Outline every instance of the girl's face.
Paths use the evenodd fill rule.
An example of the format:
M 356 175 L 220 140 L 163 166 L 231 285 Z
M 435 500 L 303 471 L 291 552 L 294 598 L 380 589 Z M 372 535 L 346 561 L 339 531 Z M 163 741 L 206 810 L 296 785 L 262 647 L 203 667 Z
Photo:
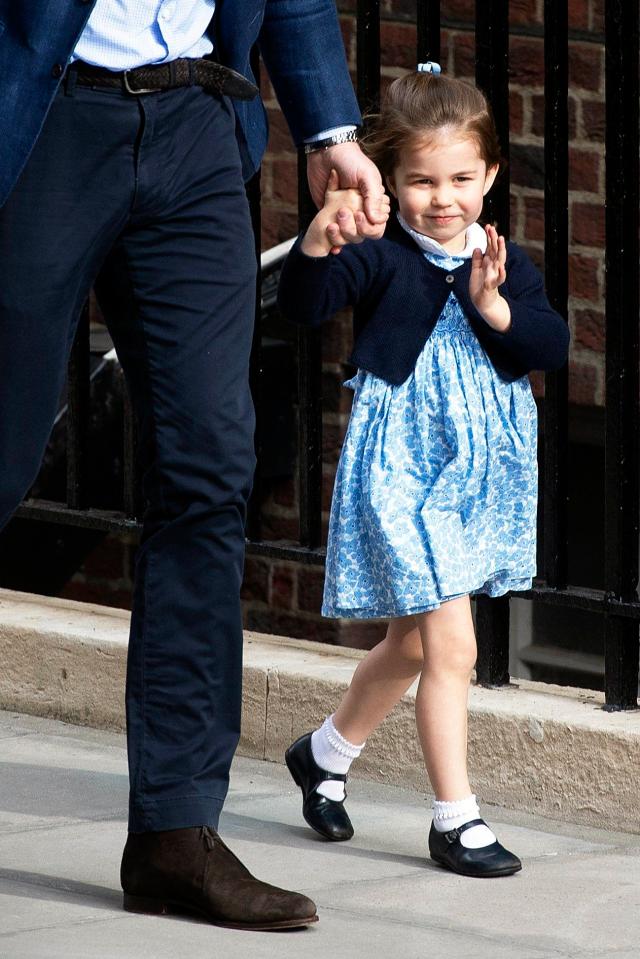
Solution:
M 465 247 L 467 227 L 477 220 L 482 210 L 484 196 L 492 186 L 498 171 L 497 165 L 488 169 L 478 150 L 478 144 L 474 138 L 456 136 L 455 131 L 441 130 L 436 137 L 400 151 L 399 161 L 392 176 L 388 178 L 388 185 L 398 202 L 400 213 L 411 228 L 436 240 L 449 252 L 461 252 Z

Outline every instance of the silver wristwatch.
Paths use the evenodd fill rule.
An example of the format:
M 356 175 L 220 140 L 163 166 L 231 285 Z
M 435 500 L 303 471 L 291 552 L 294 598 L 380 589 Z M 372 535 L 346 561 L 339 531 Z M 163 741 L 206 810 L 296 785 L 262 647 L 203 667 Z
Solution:
M 304 153 L 309 154 L 323 149 L 327 149 L 333 146 L 349 142 L 358 142 L 358 129 L 340 132 L 319 140 L 309 142 L 304 144 Z

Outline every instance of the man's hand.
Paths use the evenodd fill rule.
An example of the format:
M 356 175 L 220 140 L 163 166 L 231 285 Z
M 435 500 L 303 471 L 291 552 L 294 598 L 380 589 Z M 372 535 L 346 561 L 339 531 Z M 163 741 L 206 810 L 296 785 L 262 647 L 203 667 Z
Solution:
M 301 245 L 302 252 L 309 256 L 318 257 L 325 256 L 330 253 L 339 253 L 341 248 L 348 243 L 361 243 L 365 237 L 359 236 L 356 224 L 356 217 L 364 217 L 363 206 L 363 198 L 356 189 L 339 189 L 337 171 L 331 170 L 327 185 L 323 205 L 307 229 Z
M 330 174 L 332 169 L 337 172 L 339 189 L 356 189 L 363 198 L 363 210 L 354 214 L 348 225 L 350 230 L 355 226 L 356 235 L 361 239 L 369 238 L 378 239 L 383 235 L 389 212 L 381 176 L 376 166 L 364 154 L 357 143 L 346 143 L 313 152 L 307 156 L 307 172 L 310 191 L 316 206 L 321 207 L 324 202 Z M 355 242 L 352 233 L 344 232 L 340 222 L 336 220 L 337 234 L 346 242 Z M 336 243 L 335 252 L 339 249 Z

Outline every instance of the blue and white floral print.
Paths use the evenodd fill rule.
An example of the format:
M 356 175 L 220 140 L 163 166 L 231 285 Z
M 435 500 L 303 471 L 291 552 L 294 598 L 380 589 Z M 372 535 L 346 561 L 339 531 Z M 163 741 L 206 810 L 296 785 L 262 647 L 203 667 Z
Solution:
M 348 384 L 355 392 L 351 417 L 336 476 L 329 529 L 323 615 L 355 618 L 392 617 L 431 610 L 457 596 L 482 592 L 492 596 L 529 588 L 535 571 L 537 480 L 537 413 L 527 377 L 508 384 L 496 372 L 474 334 L 456 298 L 452 293 L 408 380 L 396 387 L 362 369 Z M 428 252 L 424 255 L 445 269 L 454 270 L 463 260 Z

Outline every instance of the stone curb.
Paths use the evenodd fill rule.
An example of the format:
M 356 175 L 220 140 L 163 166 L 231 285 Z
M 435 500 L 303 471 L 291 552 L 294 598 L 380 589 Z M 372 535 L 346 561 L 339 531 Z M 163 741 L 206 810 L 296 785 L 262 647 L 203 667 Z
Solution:
M 469 753 L 472 784 L 481 800 L 557 819 L 630 832 L 640 832 L 637 792 L 640 775 L 640 712 L 605 713 L 600 693 L 519 681 L 504 689 L 471 688 L 469 718 Z M 0 589 L 0 708 L 106 729 L 124 729 L 124 684 L 129 612 Z M 243 721 L 239 755 L 282 763 L 284 750 L 295 737 L 317 725 L 336 706 L 364 652 L 248 632 L 245 636 Z M 426 779 L 414 725 L 414 687 L 370 740 L 352 772 L 356 777 L 427 790 Z

